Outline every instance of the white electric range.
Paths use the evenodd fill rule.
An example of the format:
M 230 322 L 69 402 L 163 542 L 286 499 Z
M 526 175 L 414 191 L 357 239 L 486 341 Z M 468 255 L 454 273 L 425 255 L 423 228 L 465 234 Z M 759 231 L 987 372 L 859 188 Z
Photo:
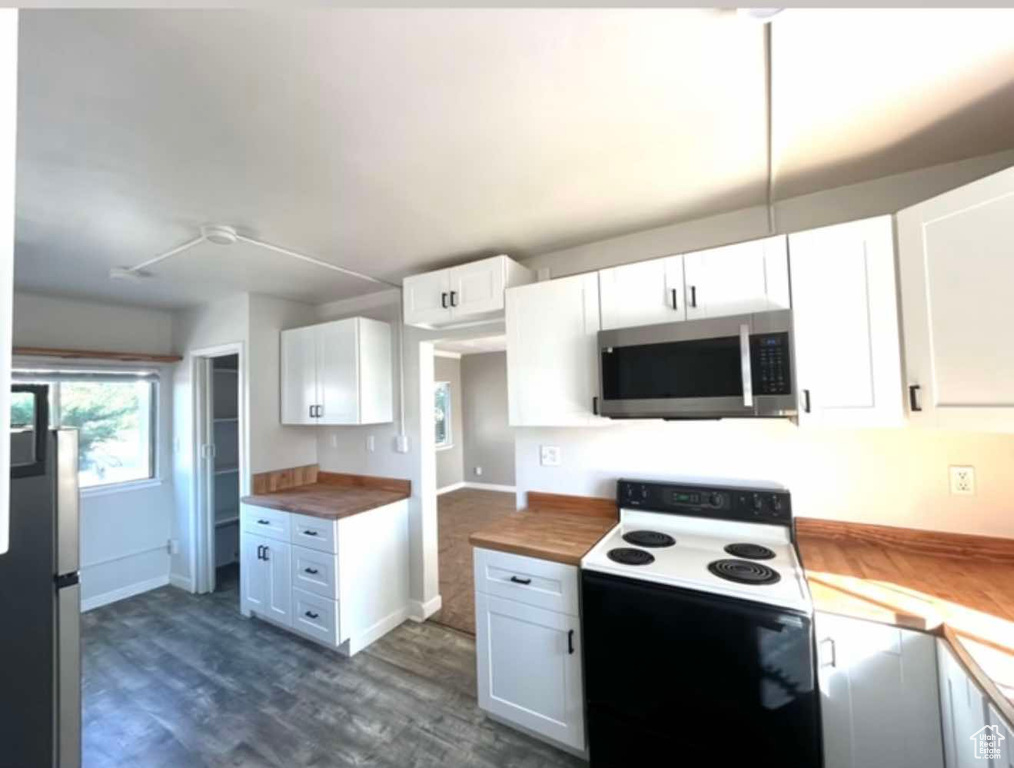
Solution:
M 660 765 L 658 755 L 669 755 L 667 765 L 712 765 L 729 753 L 715 729 L 726 729 L 746 750 L 735 759 L 750 765 L 822 768 L 822 751 L 815 663 L 812 602 L 794 544 L 790 493 L 784 490 L 620 480 L 616 489 L 621 521 L 581 561 L 581 615 L 587 726 L 591 768 L 625 768 L 631 765 Z
M 621 481 L 620 522 L 582 560 L 581 567 L 588 570 L 759 602 L 812 614 L 812 605 L 805 576 L 792 541 L 791 509 L 788 493 L 783 491 L 706 486 L 675 486 Z

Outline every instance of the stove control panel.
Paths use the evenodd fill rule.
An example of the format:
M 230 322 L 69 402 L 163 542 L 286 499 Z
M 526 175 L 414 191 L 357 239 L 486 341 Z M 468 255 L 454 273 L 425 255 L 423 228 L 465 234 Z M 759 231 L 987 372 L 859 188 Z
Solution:
M 631 480 L 618 480 L 617 501 L 619 507 L 680 515 L 791 526 L 792 518 L 790 493 L 784 490 L 728 486 L 712 486 Z

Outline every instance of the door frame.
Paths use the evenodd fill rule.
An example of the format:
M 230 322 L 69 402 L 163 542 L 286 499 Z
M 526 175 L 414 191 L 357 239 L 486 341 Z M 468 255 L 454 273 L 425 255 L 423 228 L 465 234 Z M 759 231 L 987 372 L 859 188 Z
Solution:
M 190 553 L 191 571 L 194 575 L 194 592 L 201 595 L 215 590 L 215 573 L 214 484 L 213 461 L 201 455 L 201 447 L 213 433 L 212 367 L 214 358 L 237 355 L 238 440 L 239 492 L 241 497 L 249 493 L 249 481 L 247 469 L 248 453 L 247 406 L 245 345 L 242 341 L 194 350 L 191 354 L 192 438 L 190 447 L 193 472 L 191 491 L 190 535 L 193 546 Z

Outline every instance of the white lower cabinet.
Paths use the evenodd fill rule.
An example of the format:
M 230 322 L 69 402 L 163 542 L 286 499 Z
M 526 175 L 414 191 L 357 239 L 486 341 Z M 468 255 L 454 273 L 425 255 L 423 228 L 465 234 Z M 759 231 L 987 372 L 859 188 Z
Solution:
M 244 615 L 256 615 L 351 656 L 403 622 L 409 615 L 408 552 L 408 501 L 400 501 L 335 521 L 245 504 L 241 504 L 241 604 Z M 288 541 L 279 540 L 284 533 Z
M 244 601 L 246 608 L 273 622 L 287 626 L 291 626 L 291 608 L 292 604 L 290 562 L 292 546 L 264 536 L 243 533 L 241 547 L 241 576 L 244 587 Z
M 816 619 L 820 691 L 826 768 L 943 768 L 943 756 L 935 638 L 929 634 L 818 612 Z
M 1014 728 L 999 714 L 944 640 L 938 640 L 939 679 L 942 713 L 943 737 L 946 768 L 1011 768 L 1014 764 Z
M 580 754 L 586 751 L 580 620 L 577 612 L 553 611 L 525 601 L 529 597 L 522 589 L 511 599 L 484 592 L 477 581 L 476 604 L 476 638 L 479 706 L 491 715 L 528 733 Z M 544 561 L 475 548 L 476 568 L 497 567 L 502 558 L 504 570 L 519 569 L 518 582 L 531 577 L 522 574 L 540 573 Z M 535 585 L 530 596 L 537 603 L 540 599 L 542 587 Z M 576 580 L 577 568 L 553 563 L 554 568 L 573 570 Z

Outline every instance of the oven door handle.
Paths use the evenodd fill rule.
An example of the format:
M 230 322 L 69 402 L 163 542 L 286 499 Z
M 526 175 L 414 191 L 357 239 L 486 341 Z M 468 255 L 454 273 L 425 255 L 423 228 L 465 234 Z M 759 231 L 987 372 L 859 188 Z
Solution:
M 750 350 L 750 326 L 745 323 L 740 325 L 740 345 L 742 378 L 743 400 L 744 407 L 751 408 L 754 406 L 754 402 L 752 388 L 752 374 Z

